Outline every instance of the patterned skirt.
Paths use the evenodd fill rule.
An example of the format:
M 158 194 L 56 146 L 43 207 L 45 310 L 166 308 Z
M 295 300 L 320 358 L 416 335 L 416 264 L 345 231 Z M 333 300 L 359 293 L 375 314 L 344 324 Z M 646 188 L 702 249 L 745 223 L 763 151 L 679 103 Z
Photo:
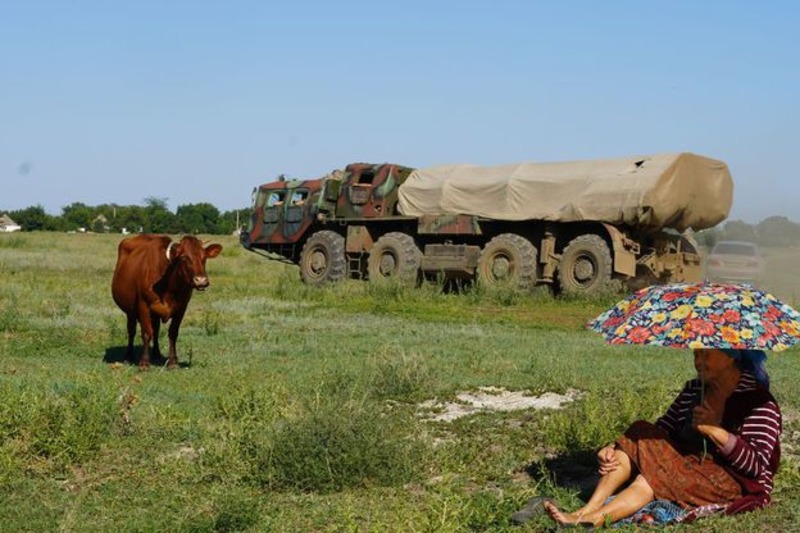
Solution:
M 689 508 L 711 504 L 726 504 L 740 497 L 742 493 L 740 485 L 719 462 L 715 455 L 710 452 L 703 458 L 697 453 L 682 453 L 664 430 L 649 422 L 637 421 L 628 428 L 624 435 L 617 440 L 617 447 L 629 456 L 632 462 L 654 491 L 656 500 L 660 499 L 673 501 L 684 508 Z

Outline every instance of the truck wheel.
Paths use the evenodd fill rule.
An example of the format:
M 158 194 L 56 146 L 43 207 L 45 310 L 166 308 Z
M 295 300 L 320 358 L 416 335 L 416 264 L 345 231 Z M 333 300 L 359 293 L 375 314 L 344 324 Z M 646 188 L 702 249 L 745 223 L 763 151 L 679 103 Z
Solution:
M 489 241 L 481 252 L 478 262 L 477 275 L 480 284 L 491 287 L 517 288 L 522 290 L 529 291 L 535 286 L 537 278 L 537 250 L 529 240 L 519 235 L 507 233 L 496 236 Z
M 602 291 L 611 280 L 612 270 L 612 259 L 608 246 L 603 238 L 597 235 L 590 234 L 576 237 L 564 248 L 558 268 L 558 282 L 560 291 L 565 294 L 576 295 L 590 295 Z
M 383 279 L 392 278 L 402 281 L 415 283 L 418 277 L 422 254 L 411 236 L 407 234 L 398 232 L 390 232 L 379 238 L 370 250 L 367 263 L 367 267 L 369 279 L 374 281 Z
M 346 264 L 344 238 L 340 235 L 332 231 L 319 231 L 311 236 L 304 245 L 301 253 L 299 262 L 301 278 L 305 283 L 313 285 L 320 285 L 327 282 L 336 282 L 342 280 L 346 273 Z

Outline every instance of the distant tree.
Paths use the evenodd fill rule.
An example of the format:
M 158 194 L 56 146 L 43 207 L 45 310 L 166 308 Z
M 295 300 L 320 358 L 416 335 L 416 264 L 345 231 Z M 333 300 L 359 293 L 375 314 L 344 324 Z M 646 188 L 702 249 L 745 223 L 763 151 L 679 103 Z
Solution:
M 81 227 L 98 232 L 105 231 L 120 232 L 124 229 L 130 233 L 141 232 L 168 233 L 173 234 L 184 233 L 231 234 L 236 228 L 238 214 L 239 225 L 246 225 L 251 209 L 234 210 L 221 214 L 217 207 L 210 203 L 187 204 L 179 206 L 176 213 L 172 213 L 167 206 L 168 198 L 151 196 L 143 199 L 141 205 L 101 204 L 97 206 L 90 206 L 80 202 L 74 202 L 62 208 L 62 214 L 58 216 L 48 215 L 42 206 L 38 205 L 15 211 L 8 211 L 9 216 L 27 231 L 74 231 Z
M 766 246 L 792 246 L 800 243 L 800 225 L 791 221 L 786 216 L 773 216 L 765 219 L 760 222 L 757 227 L 757 232 L 759 244 Z
M 729 220 L 724 227 L 724 236 L 725 240 L 736 240 L 753 242 L 757 242 L 757 234 L 756 227 L 741 220 Z
M 97 215 L 96 209 L 80 202 L 75 202 L 62 208 L 62 215 L 61 215 L 63 226 L 68 230 L 89 229 Z
M 196 204 L 187 204 L 178 206 L 176 213 L 176 220 L 178 231 L 185 233 L 198 234 L 219 234 L 220 211 L 210 203 L 198 203 Z
M 21 210 L 11 211 L 8 212 L 9 216 L 26 231 L 49 231 L 60 230 L 60 220 L 46 213 L 44 209 L 41 205 L 36 205 Z
M 224 212 L 221 216 L 219 227 L 220 229 L 220 234 L 230 235 L 236 230 L 242 227 L 247 227 L 248 222 L 252 212 L 252 208 L 246 208 L 242 209 L 234 210 Z
M 146 217 L 143 231 L 155 233 L 178 233 L 175 215 L 167 209 L 167 198 L 160 198 L 151 196 L 145 198 L 143 201 L 145 205 L 144 212 Z
M 113 231 L 120 232 L 124 229 L 129 232 L 133 233 L 143 231 L 147 221 L 147 216 L 144 207 L 136 205 L 130 206 L 117 206 L 116 211 L 116 215 L 111 224 Z

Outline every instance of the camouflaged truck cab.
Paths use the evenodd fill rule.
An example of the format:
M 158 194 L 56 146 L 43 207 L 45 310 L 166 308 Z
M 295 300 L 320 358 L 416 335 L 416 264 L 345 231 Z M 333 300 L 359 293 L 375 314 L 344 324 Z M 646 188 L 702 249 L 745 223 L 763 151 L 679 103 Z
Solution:
M 691 233 L 677 230 L 710 228 L 726 216 L 731 202 L 730 177 L 723 163 L 690 154 L 669 154 L 616 160 L 553 164 L 528 164 L 481 167 L 458 165 L 415 170 L 401 165 L 356 163 L 317 179 L 287 180 L 283 177 L 254 189 L 252 215 L 241 235 L 242 246 L 269 258 L 298 264 L 304 283 L 319 284 L 353 278 L 374 282 L 390 278 L 413 284 L 424 277 L 471 280 L 490 286 L 516 287 L 525 290 L 544 283 L 565 294 L 591 294 L 602 290 L 614 278 L 633 286 L 660 281 L 698 281 L 702 275 L 700 257 Z

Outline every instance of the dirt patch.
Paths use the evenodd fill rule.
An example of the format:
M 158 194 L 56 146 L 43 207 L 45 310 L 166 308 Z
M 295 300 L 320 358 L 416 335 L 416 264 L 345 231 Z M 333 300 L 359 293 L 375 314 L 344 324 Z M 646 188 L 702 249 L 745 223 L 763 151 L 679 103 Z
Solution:
M 459 393 L 456 397 L 456 401 L 447 403 L 431 400 L 422 403 L 418 406 L 426 412 L 424 418 L 435 421 L 451 421 L 462 417 L 481 412 L 494 411 L 511 411 L 529 409 L 560 409 L 563 405 L 571 402 L 580 397 L 582 393 L 574 389 L 569 389 L 564 395 L 548 392 L 538 396 L 532 396 L 526 391 L 509 391 L 503 388 L 493 387 L 480 387 L 477 392 L 467 392 Z

